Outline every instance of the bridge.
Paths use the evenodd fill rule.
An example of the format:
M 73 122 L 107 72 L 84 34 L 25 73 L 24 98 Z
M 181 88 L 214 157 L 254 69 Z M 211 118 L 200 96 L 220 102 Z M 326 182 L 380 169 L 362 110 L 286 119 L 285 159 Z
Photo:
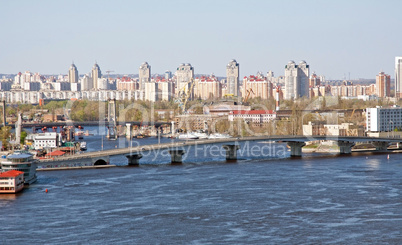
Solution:
M 249 137 L 216 139 L 215 139 L 211 139 L 188 141 L 177 142 L 157 144 L 106 150 L 95 152 L 87 152 L 70 156 L 57 158 L 53 162 L 68 162 L 83 161 L 97 165 L 108 164 L 110 156 L 125 155 L 127 156 L 129 165 L 138 165 L 142 156 L 141 152 L 163 150 L 169 150 L 171 157 L 171 163 L 182 163 L 182 156 L 186 153 L 180 148 L 187 146 L 204 145 L 209 144 L 228 143 L 222 147 L 226 150 L 226 160 L 236 160 L 239 147 L 237 143 L 251 141 L 271 141 L 288 143 L 291 153 L 291 157 L 302 157 L 302 147 L 306 145 L 306 142 L 313 141 L 336 141 L 340 149 L 340 154 L 351 154 L 353 145 L 357 142 L 373 143 L 377 151 L 387 151 L 390 144 L 395 143 L 399 144 L 402 140 L 402 139 L 390 138 L 363 137 L 345 136 L 253 136 Z
M 74 121 L 61 121 L 59 122 L 28 122 L 22 123 L 22 127 L 27 128 L 41 128 L 45 127 L 50 128 L 54 127 L 71 126 L 76 126 L 74 127 L 83 126 L 108 126 L 110 122 L 106 121 L 86 121 L 82 122 Z M 170 125 L 170 122 L 155 122 L 135 121 L 118 121 L 117 124 L 118 125 L 126 126 L 126 124 L 137 125 L 137 126 L 146 125 L 152 126 L 159 127 L 163 125 Z M 9 126 L 13 128 L 14 128 L 16 124 L 10 124 L 6 126 Z

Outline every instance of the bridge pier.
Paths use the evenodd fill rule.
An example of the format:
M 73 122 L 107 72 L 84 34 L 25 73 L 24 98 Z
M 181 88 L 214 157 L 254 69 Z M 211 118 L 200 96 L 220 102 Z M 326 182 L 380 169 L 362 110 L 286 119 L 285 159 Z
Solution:
M 377 151 L 387 151 L 388 149 L 389 144 L 391 143 L 383 141 L 382 141 L 379 141 L 371 143 L 375 146 Z
M 131 125 L 130 123 L 126 123 L 126 138 L 131 139 L 132 138 L 132 134 Z
M 181 164 L 182 162 L 182 155 L 186 154 L 184 150 L 176 149 L 171 149 L 173 150 L 169 150 L 169 152 L 171 156 L 171 163 L 174 164 Z
M 287 142 L 287 145 L 290 147 L 291 151 L 291 157 L 301 157 L 302 155 L 302 147 L 306 145 L 305 142 L 298 142 L 290 141 L 292 142 Z
M 131 166 L 137 166 L 139 165 L 139 161 L 142 157 L 142 154 L 138 153 L 133 154 L 127 155 L 126 154 L 126 158 L 128 159 L 128 165 Z
M 239 145 L 224 145 L 222 146 L 226 151 L 226 160 L 229 161 L 233 161 L 237 160 L 237 150 L 240 149 Z
M 340 149 L 340 154 L 351 154 L 351 150 L 352 148 L 355 144 L 354 142 L 344 141 L 338 141 L 337 143 Z
M 117 129 L 116 127 L 111 125 L 112 126 L 108 126 L 107 129 L 107 133 L 106 138 L 110 140 L 114 140 L 117 139 Z

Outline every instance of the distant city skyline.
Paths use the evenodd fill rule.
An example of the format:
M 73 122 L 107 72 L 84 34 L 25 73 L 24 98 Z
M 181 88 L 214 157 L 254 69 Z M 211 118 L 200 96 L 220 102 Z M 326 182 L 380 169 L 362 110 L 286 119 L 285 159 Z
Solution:
M 180 63 L 190 63 L 194 68 L 194 74 L 213 74 L 224 77 L 226 72 L 226 63 L 233 58 L 240 64 L 240 77 L 271 71 L 277 76 L 284 75 L 285 65 L 291 60 L 299 61 L 304 59 L 310 66 L 310 71 L 324 76 L 329 80 L 348 78 L 355 79 L 361 78 L 374 79 L 381 70 L 394 79 L 395 57 L 402 56 L 402 33 L 397 31 L 402 20 L 399 11 L 402 7 L 402 2 L 398 1 L 290 1 L 238 1 L 234 0 L 210 1 L 91 1 L 0 1 L 2 12 L 2 30 L 0 66 L 0 74 L 14 74 L 28 70 L 45 74 L 66 74 L 73 60 L 81 75 L 89 73 L 95 61 L 105 70 L 112 70 L 119 74 L 136 74 L 140 65 L 146 61 L 152 66 L 152 74 L 163 74 L 167 70 L 175 71 Z

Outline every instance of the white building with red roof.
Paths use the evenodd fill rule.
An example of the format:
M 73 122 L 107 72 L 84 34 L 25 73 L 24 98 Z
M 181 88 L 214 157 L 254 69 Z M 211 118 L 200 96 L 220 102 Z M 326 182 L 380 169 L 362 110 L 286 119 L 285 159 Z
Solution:
M 0 174 L 0 193 L 16 193 L 20 191 L 24 188 L 24 172 L 16 170 L 12 170 L 1 173 Z
M 249 93 L 249 98 L 252 98 L 259 97 L 262 99 L 268 99 L 272 97 L 273 95 L 273 84 L 265 77 L 261 74 L 260 73 L 255 76 L 253 75 L 248 76 L 250 77 L 244 77 L 243 80 L 242 93 L 243 97 L 246 97 Z
M 138 79 L 133 79 L 127 76 L 123 76 L 122 78 L 118 78 L 117 81 L 117 90 L 124 91 L 134 91 L 139 89 L 139 84 Z
M 211 98 L 221 98 L 222 96 L 222 86 L 218 78 L 213 75 L 209 76 L 202 76 L 198 78 L 195 79 L 195 81 L 194 94 L 195 98 L 200 98 L 204 100 Z

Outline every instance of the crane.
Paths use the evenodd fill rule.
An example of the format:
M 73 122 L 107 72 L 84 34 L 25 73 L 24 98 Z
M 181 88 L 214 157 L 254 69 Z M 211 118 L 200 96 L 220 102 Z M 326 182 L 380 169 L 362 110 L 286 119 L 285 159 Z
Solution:
M 246 97 L 243 102 L 244 103 L 246 103 L 249 98 L 251 93 L 255 94 L 253 90 L 252 89 L 251 87 L 250 89 L 246 90 L 247 95 L 246 96 Z
M 110 73 L 115 72 L 112 70 L 106 70 L 108 71 L 104 71 L 108 74 L 108 82 L 109 80 Z
M 189 98 L 192 91 L 193 91 L 194 85 L 195 83 L 193 79 L 191 79 L 190 84 L 191 82 L 190 88 L 186 95 L 183 106 L 184 111 L 182 112 L 185 113 L 186 113 L 186 104 Z
M 184 114 L 186 113 L 186 105 L 192 91 L 195 83 L 193 78 L 191 78 L 190 82 L 183 86 L 178 93 L 178 97 L 175 101 L 179 106 L 181 110 L 181 113 Z M 190 83 L 190 87 L 187 92 L 187 88 Z

